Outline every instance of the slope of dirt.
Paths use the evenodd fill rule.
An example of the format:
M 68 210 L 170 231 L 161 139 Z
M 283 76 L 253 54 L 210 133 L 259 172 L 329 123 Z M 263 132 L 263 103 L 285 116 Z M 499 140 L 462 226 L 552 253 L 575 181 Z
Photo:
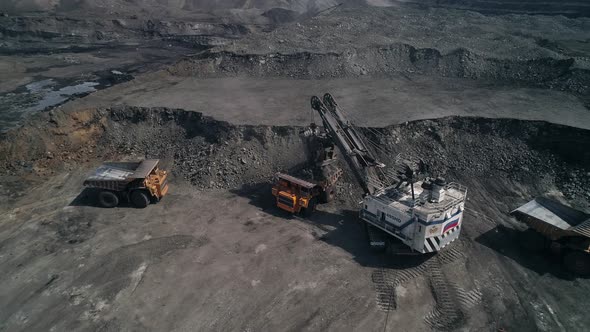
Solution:
M 355 48 L 359 49 L 399 44 L 408 44 L 416 48 L 434 48 L 444 55 L 463 48 L 487 58 L 531 59 L 569 55 L 570 47 L 565 44 L 558 48 L 544 47 L 551 42 L 563 43 L 569 41 L 577 41 L 587 45 L 590 20 L 586 18 L 572 19 L 558 16 L 554 17 L 539 15 L 517 15 L 485 16 L 476 12 L 434 8 L 383 8 L 362 6 L 360 7 L 339 7 L 322 15 L 298 22 L 282 25 L 271 31 L 254 34 L 241 41 L 220 49 L 239 54 L 256 54 L 309 52 L 313 53 L 340 52 Z
M 106 14 L 111 15 L 129 15 L 179 17 L 188 17 L 198 15 L 202 17 L 221 17 L 253 21 L 265 19 L 261 14 L 270 10 L 277 9 L 287 10 L 296 14 L 312 15 L 325 9 L 343 3 L 332 0 L 310 0 L 280 1 L 258 0 L 254 1 L 226 0 L 209 1 L 203 0 L 179 0 L 173 1 L 151 0 L 108 0 L 104 1 L 82 0 L 7 0 L 0 3 L 0 11 L 16 14 L 40 12 L 45 14 L 50 13 L 56 13 L 68 15 L 85 15 L 96 14 L 102 16 Z M 347 1 L 353 3 L 365 3 L 361 1 Z
M 45 175 L 83 163 L 99 160 L 115 160 L 121 158 L 161 158 L 177 176 L 181 176 L 200 188 L 237 188 L 243 185 L 267 182 L 277 170 L 288 171 L 302 166 L 307 160 L 306 141 L 298 134 L 300 127 L 237 126 L 214 120 L 196 112 L 158 108 L 116 107 L 107 109 L 91 109 L 75 112 L 56 110 L 37 116 L 22 128 L 6 133 L 0 146 L 0 166 L 7 175 L 23 175 L 29 173 Z M 558 188 L 567 197 L 582 205 L 589 199 L 590 174 L 588 170 L 590 134 L 585 130 L 545 123 L 514 120 L 466 118 L 445 118 L 447 119 L 418 121 L 402 125 L 376 129 L 364 129 L 367 138 L 386 163 L 393 163 L 393 158 L 402 152 L 423 159 L 431 168 L 433 175 L 446 175 L 464 181 L 483 176 L 487 178 L 499 177 L 536 187 L 538 191 Z M 349 183 L 343 184 L 343 192 L 350 191 L 353 198 L 355 183 L 349 175 Z
M 492 58 L 485 58 L 463 49 L 444 55 L 434 49 L 417 49 L 409 45 L 401 44 L 377 48 L 351 49 L 342 53 L 306 53 L 284 54 L 276 53 L 263 55 L 239 54 L 224 52 L 208 52 L 192 58 L 180 61 L 168 70 L 175 75 L 191 75 L 204 78 L 233 76 L 264 77 L 289 77 L 299 79 L 326 79 L 360 77 L 385 78 L 406 73 L 414 73 L 422 75 L 463 78 L 509 84 L 515 84 L 556 89 L 578 93 L 583 95 L 589 93 L 590 70 L 575 68 L 573 59 L 562 59 L 546 58 L 530 60 L 504 60 Z
M 161 158 L 167 166 L 171 167 L 173 172 L 201 188 L 230 188 L 251 182 L 266 181 L 278 170 L 285 170 L 306 160 L 304 141 L 298 137 L 298 128 L 254 126 L 234 126 L 205 117 L 196 112 L 160 108 L 148 109 L 128 107 L 105 109 L 91 109 L 68 113 L 57 110 L 38 115 L 22 128 L 5 133 L 0 151 L 2 168 L 8 175 L 23 175 L 31 172 L 42 176 L 66 169 L 71 169 L 80 164 L 102 160 L 153 158 Z
M 273 28 L 274 21 L 291 20 L 296 17 L 285 12 L 267 11 L 263 17 L 273 22 L 251 24 L 244 20 L 203 16 L 153 16 L 121 13 L 104 20 L 100 15 L 0 16 L 0 32 L 3 37 L 1 52 L 10 55 L 1 59 L 0 70 L 8 73 L 8 80 L 2 87 L 8 96 L 0 96 L 12 105 L 9 110 L 19 120 L 18 109 L 27 107 L 27 98 L 22 100 L 18 90 L 26 89 L 26 82 L 67 75 L 69 79 L 89 76 L 90 67 L 78 63 L 80 58 L 89 58 L 103 69 L 108 62 L 102 57 L 112 55 L 120 59 L 124 54 L 114 54 L 113 50 L 141 50 L 142 64 L 147 67 L 163 60 L 150 61 L 150 57 L 161 56 L 152 51 L 161 47 L 167 50 L 163 55 L 174 61 L 187 53 L 192 54 L 169 68 L 171 75 L 195 78 L 232 78 L 326 80 L 337 78 L 348 79 L 394 79 L 419 77 L 423 80 L 442 78 L 465 79 L 464 84 L 484 85 L 491 92 L 513 86 L 560 90 L 580 98 L 583 105 L 590 105 L 590 64 L 587 32 L 590 28 L 588 19 L 521 15 L 489 16 L 459 10 L 439 9 L 353 7 L 341 6 L 315 17 L 300 17 L 294 22 Z M 166 98 L 155 93 L 149 105 L 129 103 L 136 106 L 190 107 L 176 100 L 189 98 Z M 117 89 L 102 94 L 101 106 L 108 107 L 117 101 Z M 42 56 L 47 52 L 65 54 L 59 61 Z M 43 62 L 32 68 L 28 62 Z M 125 68 L 116 67 L 111 69 L 120 72 Z M 36 55 L 20 57 L 32 53 Z
M 101 17 L 53 16 L 14 16 L 0 17 L 0 34 L 3 38 L 1 54 L 21 54 L 75 51 L 79 52 L 112 47 L 116 45 L 145 44 L 152 42 L 179 43 L 197 48 L 220 44 L 248 33 L 251 29 L 242 23 L 227 23 L 196 18 L 184 20 L 139 17 L 135 15 L 111 18 L 107 20 Z
M 587 32 L 590 28 L 590 21 L 584 18 L 574 19 L 559 17 L 510 15 L 506 16 L 484 16 L 476 13 L 442 9 L 410 9 L 362 7 L 358 8 L 337 8 L 328 14 L 281 26 L 269 32 L 252 32 L 238 41 L 215 47 L 211 50 L 186 59 L 171 67 L 170 72 L 176 75 L 193 75 L 197 77 L 224 77 L 229 76 L 297 78 L 302 79 L 327 79 L 347 77 L 385 78 L 409 74 L 463 78 L 501 85 L 522 85 L 569 91 L 588 101 L 590 81 L 590 63 Z
M 382 151 L 386 163 L 393 163 L 391 156 L 408 155 L 423 159 L 430 168 L 432 175 L 446 175 L 460 182 L 468 182 L 483 178 L 519 183 L 540 194 L 557 189 L 583 209 L 589 208 L 590 192 L 587 188 L 590 184 L 590 153 L 588 152 L 590 131 L 555 125 L 544 122 L 531 122 L 507 119 L 493 120 L 477 118 L 466 118 L 452 117 L 443 119 L 410 122 L 404 125 L 380 129 L 366 129 L 366 135 L 376 148 Z M 502 201 L 502 195 L 494 199 Z
M 427 6 L 467 10 L 480 12 L 486 14 L 521 14 L 562 15 L 574 17 L 578 17 L 582 16 L 586 17 L 590 16 L 590 5 L 582 1 L 565 1 L 553 0 L 538 2 L 540 1 L 506 0 L 409 0 L 367 0 L 367 3 L 377 6 L 393 6 L 406 5 Z
M 113 11 L 123 11 L 138 7 L 147 13 L 157 10 L 209 11 L 225 9 L 245 9 L 256 8 L 263 9 L 273 6 L 277 8 L 286 8 L 299 12 L 303 12 L 311 8 L 322 9 L 322 5 L 327 8 L 331 1 L 307 1 L 273 2 L 260 0 L 252 2 L 247 2 L 232 0 L 215 1 L 191 0 L 170 1 L 146 0 L 123 1 L 119 0 L 110 0 L 97 3 L 95 1 L 83 0 L 6 0 L 0 6 L 0 10 L 11 12 L 30 11 L 54 11 L 63 12 L 85 10 L 107 9 Z M 376 6 L 406 6 L 410 5 L 448 8 L 469 10 L 492 14 L 505 14 L 510 13 L 556 15 L 565 15 L 574 17 L 583 16 L 590 16 L 590 9 L 588 4 L 581 1 L 569 1 L 547 0 L 542 2 L 532 1 L 506 0 L 495 1 L 485 0 L 389 0 L 367 0 L 355 2 Z M 339 2 L 332 2 L 333 6 Z

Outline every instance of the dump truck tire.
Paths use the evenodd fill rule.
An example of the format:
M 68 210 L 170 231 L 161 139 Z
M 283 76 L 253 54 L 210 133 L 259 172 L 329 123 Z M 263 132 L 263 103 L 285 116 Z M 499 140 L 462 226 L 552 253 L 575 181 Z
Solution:
M 332 201 L 333 201 L 335 194 L 335 187 L 333 186 L 329 186 L 331 187 L 327 187 L 326 190 L 321 193 L 321 199 L 322 203 L 328 203 Z
M 539 252 L 547 247 L 547 239 L 543 235 L 536 231 L 532 229 L 528 229 L 523 232 L 522 237 L 520 241 L 521 246 L 528 251 L 533 252 Z
M 311 199 L 309 203 L 307 208 L 302 209 L 302 215 L 305 217 L 309 217 L 312 215 L 315 210 L 316 205 L 316 201 L 315 199 Z
M 578 251 L 571 251 L 565 255 L 563 261 L 566 268 L 570 271 L 578 275 L 582 276 L 586 276 L 590 275 L 590 255 L 586 253 Z
M 134 206 L 138 208 L 144 208 L 146 207 L 150 204 L 150 200 L 147 194 L 144 190 L 136 190 L 131 193 L 130 198 L 131 201 Z
M 101 207 L 110 208 L 116 207 L 119 203 L 119 198 L 116 193 L 109 191 L 104 190 L 98 193 L 98 201 Z

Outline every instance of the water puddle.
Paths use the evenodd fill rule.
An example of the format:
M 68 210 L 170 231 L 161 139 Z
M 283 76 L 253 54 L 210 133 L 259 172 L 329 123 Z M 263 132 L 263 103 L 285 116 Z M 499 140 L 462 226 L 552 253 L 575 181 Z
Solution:
M 49 79 L 31 83 L 25 86 L 29 93 L 41 96 L 39 100 L 33 105 L 23 110 L 24 113 L 44 110 L 48 107 L 56 106 L 66 101 L 75 95 L 87 94 L 92 92 L 97 91 L 96 86 L 101 84 L 97 82 L 84 82 L 79 84 L 67 86 L 54 90 L 56 83 L 53 79 Z
M 132 76 L 117 70 L 112 70 L 96 80 L 80 82 L 81 81 L 62 81 L 54 79 L 41 79 L 18 88 L 11 93 L 0 94 L 0 133 L 4 132 L 20 124 L 25 117 L 36 112 L 40 112 L 59 105 L 73 98 L 80 97 L 115 84 L 129 80 Z

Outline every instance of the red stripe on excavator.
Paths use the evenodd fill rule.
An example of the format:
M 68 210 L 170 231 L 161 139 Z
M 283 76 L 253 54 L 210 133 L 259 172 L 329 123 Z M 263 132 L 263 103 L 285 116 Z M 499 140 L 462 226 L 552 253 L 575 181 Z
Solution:
M 451 222 L 446 225 L 445 226 L 443 230 L 443 234 L 450 230 L 451 229 L 459 225 L 459 218 L 457 218 L 457 220 Z

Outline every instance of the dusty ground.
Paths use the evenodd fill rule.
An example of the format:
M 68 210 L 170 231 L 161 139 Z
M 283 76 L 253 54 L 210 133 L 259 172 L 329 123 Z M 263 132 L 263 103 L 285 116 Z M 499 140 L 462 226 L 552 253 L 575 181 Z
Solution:
M 536 196 L 546 194 L 587 211 L 590 207 L 590 98 L 589 6 L 581 2 L 459 1 L 368 1 L 372 8 L 352 0 L 328 11 L 333 1 L 297 1 L 285 3 L 221 1 L 205 5 L 199 1 L 60 1 L 7 1 L 0 4 L 0 54 L 0 214 L 0 331 L 127 330 L 262 330 L 499 331 L 584 331 L 590 322 L 586 312 L 590 280 L 565 272 L 556 256 L 524 252 L 518 244 L 523 226 L 508 216 L 509 211 Z M 296 133 L 311 120 L 309 97 L 330 91 L 356 122 L 371 141 L 386 150 L 383 160 L 402 151 L 426 159 L 435 171 L 470 188 L 461 240 L 436 256 L 387 256 L 370 252 L 356 214 L 360 193 L 349 172 L 338 187 L 338 199 L 307 220 L 287 215 L 273 207 L 268 184 L 274 172 L 297 169 L 305 159 L 305 144 Z M 170 196 L 142 211 L 124 205 L 114 209 L 98 208 L 80 183 L 104 159 L 160 158 L 172 175 Z M 66 96 L 60 107 L 39 108 L 45 97 L 59 95 L 62 88 L 87 82 L 99 83 L 94 91 Z M 26 85 L 50 79 L 55 83 L 36 93 Z
M 585 310 L 579 304 L 588 288 L 586 280 L 563 278 L 556 263 L 548 264 L 543 257 L 525 257 L 497 233 L 494 222 L 471 215 L 466 219 L 463 240 L 449 253 L 429 258 L 426 263 L 405 257 L 376 256 L 365 247 L 362 229 L 351 212 L 326 208 L 310 221 L 288 218 L 264 203 L 224 191 L 202 192 L 179 181 L 173 181 L 173 193 L 159 204 L 144 210 L 121 208 L 108 210 L 86 205 L 83 199 L 76 199 L 84 172 L 63 173 L 31 191 L 21 200 L 2 212 L 7 217 L 2 226 L 2 284 L 3 330 L 69 330 L 76 329 L 129 330 L 140 329 L 163 330 L 251 330 L 272 329 L 289 330 L 394 329 L 399 326 L 416 331 L 458 327 L 489 330 L 505 327 L 521 330 L 583 330 L 586 323 Z M 388 293 L 388 287 L 395 287 L 394 309 L 388 298 L 383 299 L 380 292 Z M 435 297 L 451 293 L 452 302 L 438 305 Z M 473 236 L 486 229 L 483 245 Z M 472 199 L 478 199 L 478 189 L 472 185 Z M 437 308 L 447 317 L 436 316 Z M 52 197 L 30 201 L 33 197 Z

